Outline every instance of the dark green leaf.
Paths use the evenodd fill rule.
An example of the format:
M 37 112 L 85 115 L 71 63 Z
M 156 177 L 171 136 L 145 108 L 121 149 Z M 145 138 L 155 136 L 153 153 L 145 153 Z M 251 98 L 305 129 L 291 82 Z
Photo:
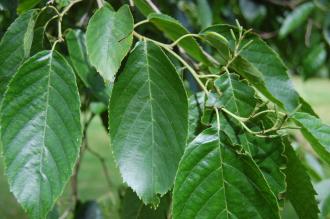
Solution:
M 133 18 L 128 6 L 124 5 L 116 12 L 112 10 L 107 6 L 98 9 L 89 22 L 87 29 L 86 38 L 88 55 L 92 65 L 93 65 L 105 80 L 112 82 L 120 66 L 122 61 L 129 51 L 132 43 L 133 37 L 132 33 L 133 31 Z
M 202 92 L 200 92 L 190 96 L 188 100 L 189 104 L 189 117 L 188 124 L 189 128 L 188 139 L 188 143 L 193 140 L 196 136 L 196 132 L 199 130 L 197 130 L 200 124 L 200 120 L 202 116 L 205 99 L 205 94 Z
M 33 55 L 39 52 L 40 51 L 44 50 L 45 32 L 45 26 L 41 26 L 34 29 L 34 33 L 33 40 L 30 53 Z
M 300 112 L 296 112 L 292 117 L 295 123 L 301 127 L 301 131 L 306 139 L 307 139 L 313 148 L 323 160 L 330 164 L 330 126 L 323 124 L 321 120 L 307 113 Z
M 135 5 L 144 16 L 146 17 L 150 14 L 154 12 L 155 12 L 153 8 L 145 1 L 147 0 L 134 0 L 134 3 Z
M 148 20 L 152 23 L 163 32 L 164 32 L 165 36 L 174 41 L 184 35 L 189 34 L 189 31 L 176 20 L 173 18 L 164 14 L 151 13 L 148 17 Z M 195 39 L 192 37 L 186 37 L 177 44 L 182 47 L 185 51 L 195 59 L 198 61 L 208 64 L 209 64 L 209 62 L 207 58 L 204 54 L 202 50 Z
M 4 98 L 0 117 L 1 121 L 1 138 L 3 146 L 3 154 L 5 166 L 5 172 L 9 181 L 10 189 L 23 207 L 28 213 L 32 219 L 44 218 L 51 209 L 63 190 L 72 173 L 73 167 L 78 157 L 81 139 L 80 110 L 80 102 L 75 77 L 71 68 L 62 56 L 55 51 L 42 51 L 25 62 L 12 79 Z
M 20 14 L 35 7 L 41 0 L 19 0 L 18 9 L 17 7 L 17 12 Z
M 290 13 L 288 15 L 283 22 L 279 32 L 279 36 L 280 38 L 284 38 L 287 35 L 293 31 L 301 25 L 306 21 L 313 10 L 314 10 L 315 6 L 313 2 L 307 2 L 305 3 L 300 5 L 296 8 Z
M 242 117 L 247 117 L 253 112 L 256 105 L 256 99 L 254 98 L 255 92 L 253 88 L 246 84 L 246 82 L 240 80 L 238 75 L 234 74 L 224 73 L 214 82 L 215 87 L 217 87 L 221 93 L 221 95 L 216 102 L 217 107 L 223 107 L 235 114 Z
M 38 10 L 30 10 L 19 17 L 12 23 L 3 37 L 0 44 L 0 102 L 2 98 L 6 89 L 8 83 L 17 69 L 22 63 L 25 59 L 29 57 L 33 36 L 33 31 Z
M 236 151 L 225 139 L 226 137 L 213 128 L 209 128 L 196 137 L 194 141 L 189 144 L 180 163 L 174 187 L 173 202 L 173 219 L 214 218 L 238 218 L 242 219 L 261 218 L 279 218 L 279 211 L 275 196 L 270 190 L 262 174 L 251 158 L 239 149 Z
M 105 104 L 108 105 L 109 100 L 111 91 L 110 87 L 106 87 L 104 82 L 102 78 L 90 64 L 89 60 L 87 56 L 85 41 L 85 34 L 80 30 L 69 30 L 66 35 L 66 41 L 68 48 L 69 53 L 72 64 L 77 74 L 87 88 L 91 90 L 92 94 Z
M 286 175 L 287 189 L 287 194 L 288 198 L 295 209 L 299 217 L 300 218 L 317 219 L 319 210 L 318 211 L 317 203 L 315 199 L 316 192 L 315 192 L 309 176 L 308 176 L 304 167 L 296 155 L 290 144 L 286 143 L 285 148 L 285 155 L 287 158 L 287 166 L 285 170 Z
M 186 94 L 181 80 L 173 65 L 168 58 L 160 48 L 151 42 L 139 42 L 129 57 L 124 69 L 114 86 L 110 101 L 109 114 L 109 121 L 111 141 L 115 157 L 117 161 L 124 180 L 138 195 L 142 199 L 144 203 L 157 203 L 158 198 L 157 194 L 163 195 L 171 188 L 179 161 L 183 153 L 186 143 L 188 124 L 188 106 Z
M 168 219 L 168 215 L 170 207 L 170 196 L 168 195 L 164 196 L 161 200 L 159 205 L 156 210 L 151 207 L 152 206 L 147 206 L 143 204 L 136 195 L 131 189 L 127 189 L 127 190 L 123 199 L 123 205 L 121 214 L 121 218 L 126 219 Z
M 283 62 L 275 52 L 263 41 L 257 36 L 253 34 L 248 34 L 241 44 L 245 45 L 248 41 L 253 40 L 253 42 L 242 50 L 239 57 L 238 56 L 230 67 L 247 79 L 250 83 L 256 87 L 262 94 L 281 107 L 284 108 L 290 112 L 296 109 L 299 104 L 299 95 L 294 89 L 291 81 L 287 73 L 287 70 Z M 225 36 L 230 43 L 229 44 L 232 50 L 234 43 L 230 33 L 230 29 L 237 31 L 235 27 L 227 25 L 216 25 L 204 30 L 207 31 L 213 31 Z

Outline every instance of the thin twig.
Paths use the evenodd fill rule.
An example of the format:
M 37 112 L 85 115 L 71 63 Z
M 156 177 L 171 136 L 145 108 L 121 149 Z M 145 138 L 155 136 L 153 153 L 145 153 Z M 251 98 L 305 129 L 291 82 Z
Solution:
M 145 0 L 153 10 L 157 13 L 161 13 L 157 6 L 150 0 Z
M 96 157 L 97 157 L 101 164 L 103 169 L 103 172 L 109 187 L 111 188 L 112 184 L 111 179 L 110 177 L 108 168 L 106 163 L 106 159 L 98 153 L 88 146 L 87 145 L 86 150 L 89 152 Z

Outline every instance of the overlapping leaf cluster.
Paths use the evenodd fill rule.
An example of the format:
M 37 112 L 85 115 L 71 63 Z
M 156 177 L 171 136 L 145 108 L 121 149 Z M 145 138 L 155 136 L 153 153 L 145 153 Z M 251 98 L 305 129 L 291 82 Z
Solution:
M 208 18 L 201 23 L 205 29 L 199 33 L 192 34 L 177 20 L 159 12 L 146 1 L 135 1 L 137 8 L 147 19 L 135 23 L 129 5 L 123 5 L 117 11 L 109 4 L 100 5 L 90 19 L 86 29 L 69 29 L 62 34 L 62 19 L 71 7 L 80 1 L 63 2 L 59 4 L 60 12 L 50 4 L 41 9 L 31 9 L 21 14 L 9 27 L 0 44 L 1 111 L 0 116 L 2 150 L 10 189 L 31 218 L 45 218 L 63 191 L 77 161 L 83 135 L 80 119 L 80 97 L 75 75 L 79 76 L 81 97 L 84 90 L 104 107 L 93 110 L 102 112 L 107 108 L 109 121 L 108 129 L 113 152 L 124 181 L 131 188 L 124 199 L 124 206 L 133 206 L 131 210 L 122 212 L 123 218 L 164 218 L 171 217 L 175 219 L 210 218 L 280 218 L 280 210 L 285 199 L 290 201 L 300 218 L 318 218 L 318 210 L 315 194 L 310 179 L 291 146 L 289 135 L 291 129 L 300 129 L 315 151 L 324 161 L 330 164 L 330 127 L 322 123 L 309 105 L 301 98 L 292 85 L 286 67 L 275 51 L 250 30 L 244 30 L 238 22 L 236 26 L 224 25 L 209 26 Z M 42 41 L 49 19 L 42 25 L 38 25 L 43 13 L 49 8 L 57 12 L 50 19 L 58 19 L 57 35 L 50 49 Z M 152 25 L 172 43 L 160 42 L 143 35 L 139 30 L 140 25 Z M 66 51 L 56 46 L 65 40 Z M 152 205 L 157 211 L 143 205 Z

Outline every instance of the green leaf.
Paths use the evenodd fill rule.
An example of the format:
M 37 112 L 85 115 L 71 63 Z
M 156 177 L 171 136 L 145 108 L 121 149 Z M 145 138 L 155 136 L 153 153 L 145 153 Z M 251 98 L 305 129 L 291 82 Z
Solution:
M 166 37 L 174 41 L 184 35 L 189 34 L 189 31 L 176 20 L 173 18 L 164 14 L 152 13 L 148 15 L 148 20 L 152 23 L 165 34 Z M 198 61 L 208 64 L 210 63 L 197 42 L 193 37 L 187 37 L 183 39 L 177 44 L 180 46 L 191 56 Z
M 189 113 L 188 120 L 189 131 L 188 134 L 188 143 L 193 140 L 196 136 L 196 132 L 197 132 L 200 125 L 200 120 L 203 113 L 203 109 L 205 100 L 205 96 L 204 92 L 201 92 L 194 94 L 189 97 L 188 102 L 189 103 L 188 108 Z
M 308 175 L 304 167 L 296 155 L 290 144 L 286 143 L 285 148 L 285 155 L 287 158 L 287 166 L 285 170 L 286 175 L 287 189 L 287 194 L 288 198 L 293 206 L 299 217 L 300 218 L 317 219 L 319 210 L 318 211 L 317 203 L 315 199 L 316 192 L 315 192 L 309 176 Z
M 0 116 L 1 124 L 1 138 L 3 146 L 3 153 L 5 168 L 11 190 L 18 201 L 28 213 L 32 219 L 44 218 L 51 209 L 63 190 L 72 173 L 73 167 L 78 157 L 82 133 L 80 122 L 80 101 L 75 77 L 71 68 L 63 57 L 55 51 L 42 51 L 26 61 L 14 76 L 4 97 Z
M 147 0 L 134 0 L 134 3 L 135 5 L 144 16 L 146 17 L 150 14 L 154 12 L 155 12 L 153 8 L 145 1 Z
M 36 19 L 38 12 L 37 10 L 30 10 L 17 18 L 11 25 L 3 37 L 0 43 L 0 99 L 0 103 L 9 82 L 13 75 L 16 71 L 18 67 L 22 64 L 25 59 L 29 57 L 33 36 L 33 31 Z
M 129 51 L 133 40 L 133 18 L 128 6 L 124 5 L 116 12 L 112 10 L 107 6 L 98 9 L 89 22 L 86 35 L 87 51 L 91 63 L 97 70 L 105 80 L 112 82 L 120 66 L 122 61 Z
M 267 44 L 256 35 L 252 34 L 247 34 L 241 45 L 244 45 L 251 40 L 253 40 L 253 42 L 242 50 L 240 54 L 230 66 L 233 70 L 243 76 L 265 96 L 279 106 L 289 111 L 290 112 L 296 109 L 299 105 L 299 96 L 293 87 L 292 82 L 287 73 L 287 69 L 276 52 L 271 49 Z M 234 42 L 230 33 L 230 29 L 237 31 L 236 27 L 228 25 L 215 25 L 207 29 L 203 32 L 210 31 L 216 32 L 225 37 L 229 42 L 230 48 L 233 52 Z
M 157 209 L 154 209 L 150 207 L 152 206 L 147 206 L 143 204 L 136 195 L 131 189 L 127 189 L 127 190 L 123 199 L 121 218 L 126 219 L 168 219 L 168 214 L 170 207 L 170 195 L 165 195 L 161 200 L 159 205 Z
M 282 154 L 284 151 L 284 145 L 281 138 L 264 138 L 256 137 L 248 133 L 244 133 L 239 136 L 243 145 L 248 148 L 251 154 L 253 159 L 256 163 L 262 172 L 272 191 L 279 199 L 283 199 L 282 195 L 285 191 L 286 187 L 285 180 L 285 175 L 282 169 L 286 166 L 286 161 Z
M 103 219 L 102 211 L 100 206 L 99 205 L 96 201 L 88 201 L 86 202 L 78 205 L 74 217 L 74 219 Z
M 282 38 L 283 38 L 296 29 L 306 21 L 311 13 L 312 13 L 315 7 L 315 6 L 313 2 L 307 2 L 305 3 L 300 5 L 296 8 L 290 13 L 288 15 L 283 22 L 279 32 L 279 37 Z
M 30 54 L 33 55 L 39 52 L 40 51 L 44 50 L 45 34 L 45 26 L 39 26 L 41 27 L 36 27 L 34 30 L 33 38 L 33 42 L 32 42 Z
M 270 190 L 262 174 L 251 158 L 239 149 L 236 149 L 228 143 L 225 136 L 213 128 L 209 128 L 196 137 L 194 141 L 189 144 L 180 163 L 175 182 L 173 197 L 173 219 L 214 218 L 240 218 L 244 219 L 257 218 L 279 218 L 279 211 L 275 196 Z
M 234 144 L 241 145 L 244 150 L 251 155 L 251 156 L 262 172 L 272 191 L 279 199 L 283 199 L 281 194 L 286 190 L 285 180 L 285 176 L 282 170 L 286 163 L 285 157 L 282 155 L 284 151 L 284 145 L 280 137 L 274 138 L 263 138 L 257 137 L 245 131 L 242 126 L 224 114 L 220 114 L 222 115 L 220 120 L 222 129 L 227 135 Z M 258 117 L 258 122 L 262 121 L 262 125 L 267 127 L 259 127 L 256 121 L 254 125 L 249 124 L 250 128 L 254 130 L 259 131 L 263 128 L 270 128 L 275 124 L 271 121 L 266 114 L 264 117 Z
M 309 142 L 313 148 L 323 160 L 330 164 L 330 126 L 325 124 L 323 124 L 321 120 L 307 113 L 300 112 L 296 112 L 292 117 L 295 123 L 301 127 L 301 131 L 304 136 Z
M 17 11 L 19 14 L 24 13 L 24 12 L 33 8 L 41 1 L 39 0 L 19 0 L 19 2 L 18 6 Z
M 256 105 L 255 93 L 254 89 L 239 79 L 239 75 L 236 74 L 224 73 L 214 82 L 215 87 L 218 88 L 222 95 L 217 99 L 216 104 L 219 107 L 223 107 L 235 114 L 242 117 L 248 117 L 253 112 Z
M 310 77 L 315 76 L 319 69 L 325 62 L 327 58 L 327 52 L 324 43 L 319 43 L 311 48 L 311 49 L 307 55 L 303 60 L 304 76 L 306 78 Z
M 150 203 L 157 204 L 158 199 L 157 194 L 163 195 L 171 188 L 179 161 L 183 153 L 186 144 L 188 124 L 188 106 L 186 94 L 181 80 L 173 65 L 168 58 L 160 48 L 151 42 L 139 42 L 129 57 L 123 71 L 114 86 L 110 100 L 109 113 L 109 126 L 111 141 L 115 157 L 124 180 L 138 195 L 142 199 L 144 203 Z
M 204 29 L 212 24 L 212 18 L 213 20 L 212 13 L 209 3 L 205 0 L 197 0 L 197 10 L 199 22 L 202 28 L 203 29 Z
M 229 43 L 227 39 L 219 33 L 211 31 L 202 31 L 201 34 L 202 38 L 209 44 L 216 49 L 217 49 L 218 53 L 219 51 L 221 56 L 222 55 L 224 60 L 227 60 L 229 57 Z
M 87 88 L 90 89 L 93 95 L 105 104 L 108 105 L 109 100 L 111 91 L 110 87 L 106 87 L 104 82 L 102 78 L 91 65 L 87 55 L 85 41 L 85 34 L 80 30 L 69 30 L 66 35 L 66 41 L 72 65 L 77 74 Z

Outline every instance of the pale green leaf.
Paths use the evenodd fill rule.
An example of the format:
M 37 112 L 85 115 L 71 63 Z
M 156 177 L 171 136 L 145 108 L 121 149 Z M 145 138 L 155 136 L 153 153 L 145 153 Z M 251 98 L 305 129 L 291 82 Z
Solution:
M 300 218 L 317 219 L 319 210 L 318 211 L 317 203 L 315 199 L 316 192 L 315 192 L 309 176 L 308 175 L 304 167 L 292 148 L 287 142 L 285 148 L 285 155 L 287 158 L 287 166 L 285 170 L 287 186 L 287 196 L 295 210 Z
M 51 209 L 62 192 L 71 175 L 75 163 L 78 157 L 81 139 L 80 108 L 80 101 L 75 77 L 71 68 L 63 57 L 55 51 L 41 51 L 26 61 L 14 76 L 4 97 L 0 116 L 1 122 L 1 139 L 3 146 L 3 153 L 5 168 L 11 191 L 22 206 L 28 213 L 31 219 L 37 219 L 44 218 Z
M 105 80 L 112 82 L 120 66 L 122 61 L 129 51 L 133 40 L 133 18 L 128 6 L 124 5 L 116 12 L 112 10 L 107 6 L 98 9 L 89 22 L 86 35 L 87 51 L 91 63 L 97 70 Z
M 129 56 L 126 65 L 114 86 L 110 100 L 109 115 L 109 126 L 112 148 L 121 173 L 125 182 L 132 188 L 145 203 L 150 203 L 157 204 L 158 194 L 163 195 L 171 188 L 180 158 L 186 145 L 188 122 L 188 106 L 186 94 L 181 80 L 173 65 L 168 58 L 160 48 L 151 42 L 139 42 Z
M 323 124 L 321 120 L 307 113 L 300 112 L 296 112 L 292 117 L 295 123 L 301 127 L 301 131 L 304 136 L 309 142 L 313 148 L 323 160 L 330 164 L 330 126 L 325 124 Z
M 33 37 L 33 33 L 35 22 L 37 15 L 38 10 L 30 10 L 17 18 L 10 26 L 3 37 L 0 43 L 0 102 L 2 98 L 6 89 L 8 83 L 17 69 L 22 63 L 25 59 L 29 57 Z
M 69 30 L 66 35 L 66 41 L 72 65 L 77 74 L 87 88 L 90 89 L 93 95 L 105 104 L 108 105 L 109 100 L 111 91 L 110 87 L 105 86 L 105 83 L 102 78 L 91 65 L 87 55 L 85 41 L 85 34 L 80 30 Z
M 189 34 L 189 31 L 176 20 L 168 15 L 155 13 L 152 13 L 148 15 L 148 20 L 152 23 L 165 34 L 165 36 L 174 41 L 184 35 Z M 187 37 L 183 39 L 177 44 L 180 46 L 191 56 L 198 61 L 202 62 L 206 64 L 210 64 L 207 58 L 204 54 L 202 50 L 196 40 L 192 37 Z
M 288 15 L 283 22 L 279 32 L 279 36 L 280 38 L 284 38 L 287 35 L 293 31 L 301 25 L 307 20 L 309 16 L 313 11 L 315 7 L 314 3 L 312 2 L 307 2 L 305 3 L 300 5 L 296 8 L 290 13 Z
M 235 149 L 226 139 L 225 135 L 213 128 L 209 128 L 196 137 L 194 141 L 189 144 L 180 163 L 175 182 L 173 198 L 173 219 L 188 219 L 201 218 L 205 219 L 222 218 L 238 218 L 242 219 L 261 218 L 279 218 L 279 211 L 275 196 L 270 190 L 267 183 L 262 174 L 249 155 L 247 155 L 239 149 Z

